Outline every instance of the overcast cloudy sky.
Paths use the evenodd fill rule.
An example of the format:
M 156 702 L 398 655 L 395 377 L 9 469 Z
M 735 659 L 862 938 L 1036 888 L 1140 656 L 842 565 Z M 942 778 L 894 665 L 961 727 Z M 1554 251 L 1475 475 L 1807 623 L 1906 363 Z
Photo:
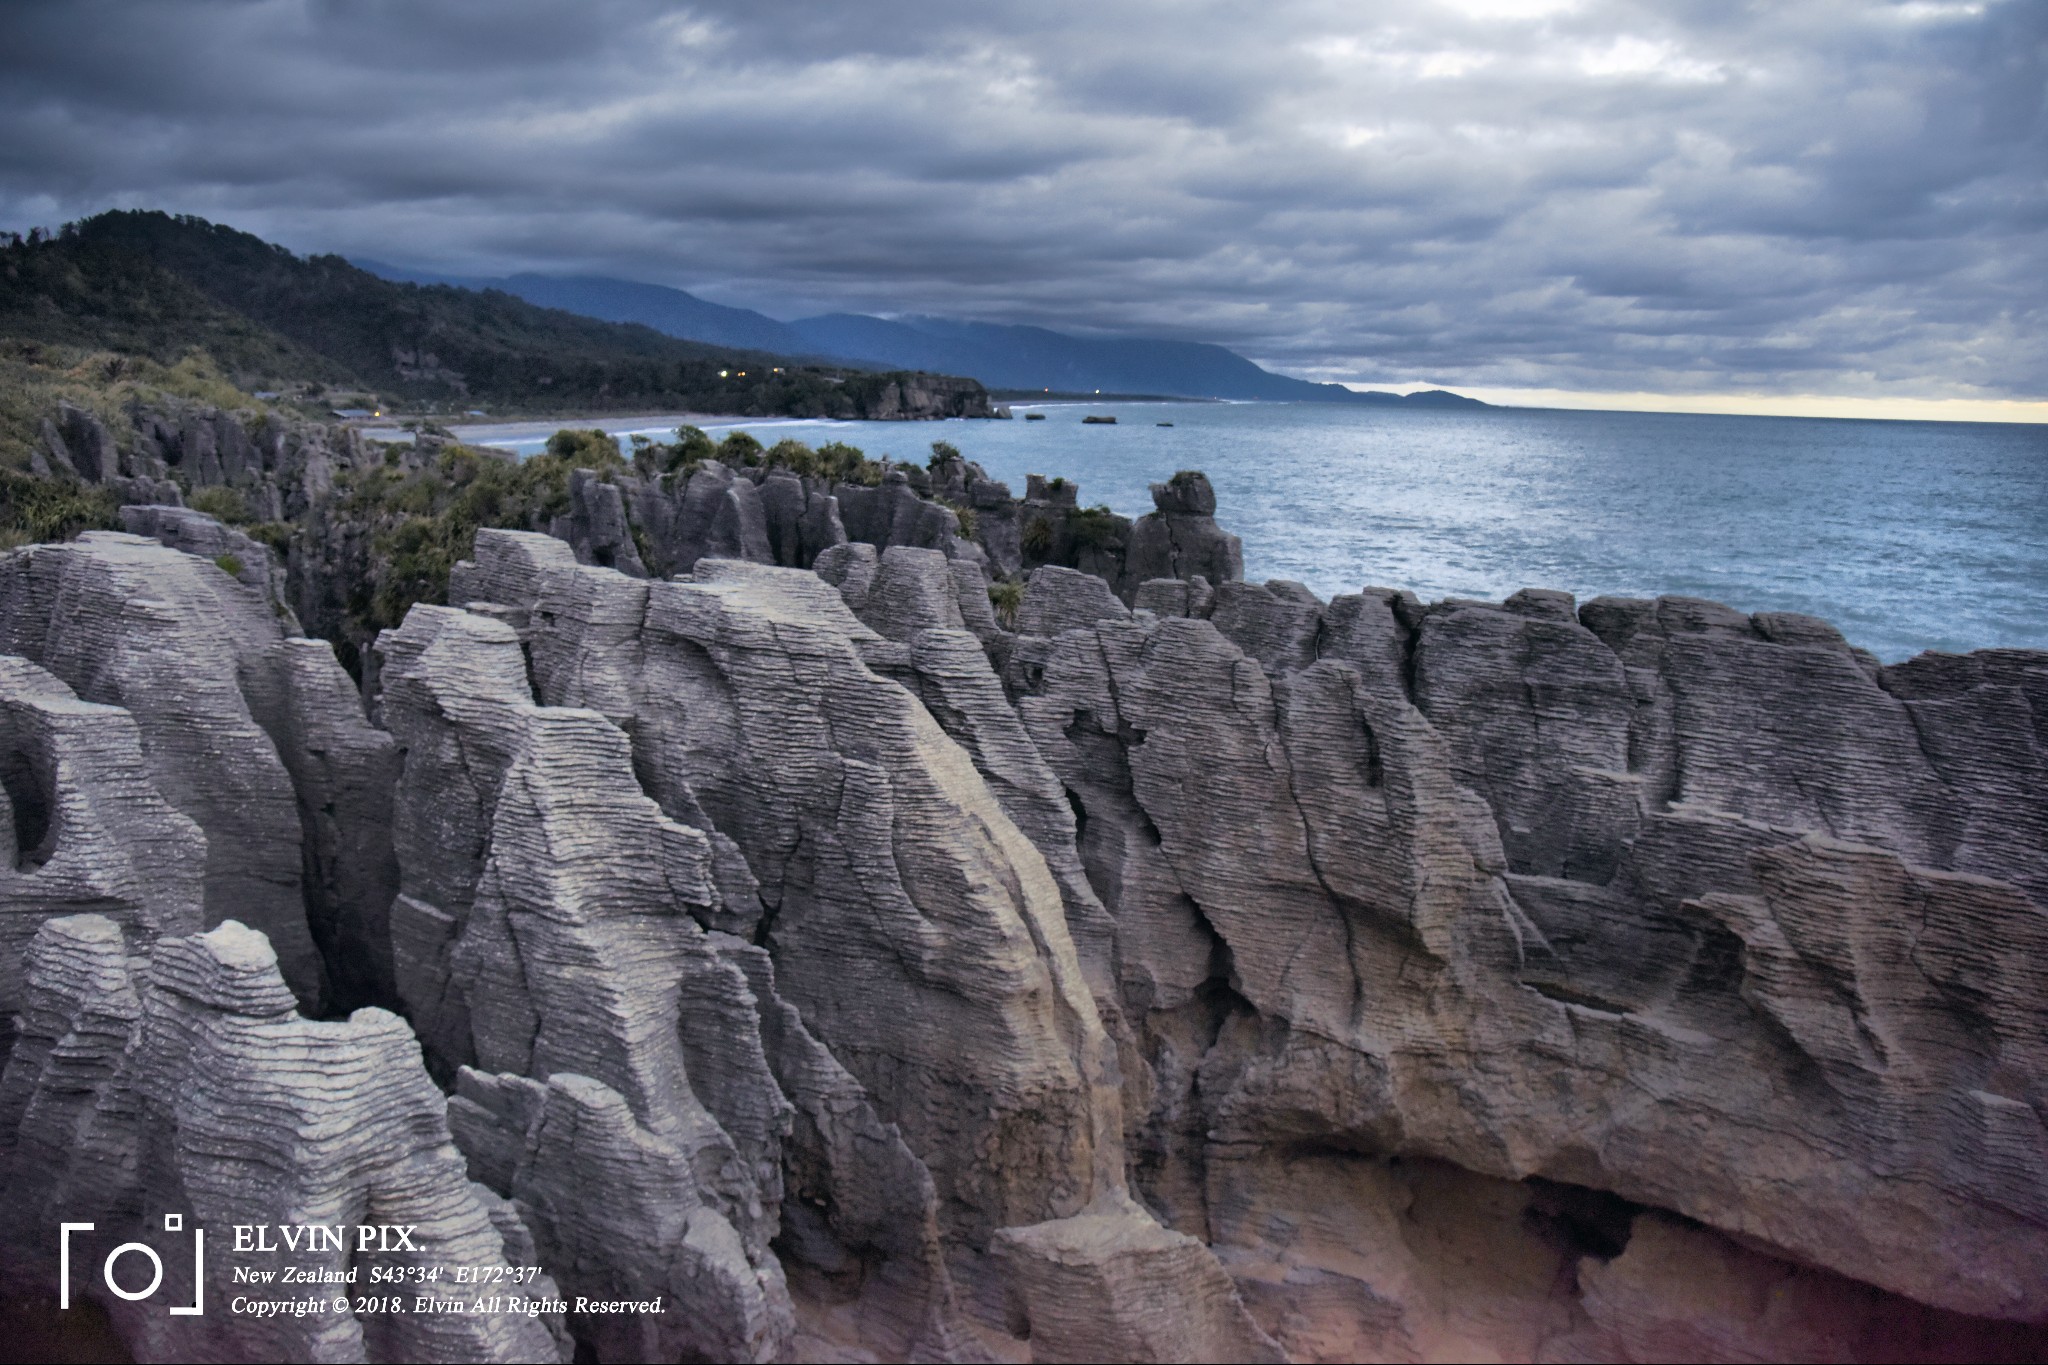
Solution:
M 928 313 L 1218 341 L 1293 374 L 1380 384 L 1689 395 L 2048 400 L 2048 0 L 1269 0 L 1263 4 L 1110 0 L 778 0 L 681 6 L 624 0 L 255 0 L 46 3 L 11 0 L 0 6 L 0 224 L 23 230 L 115 206 L 159 206 L 229 222 L 293 246 L 466 272 L 601 272 L 676 285 L 785 316 L 827 309 Z

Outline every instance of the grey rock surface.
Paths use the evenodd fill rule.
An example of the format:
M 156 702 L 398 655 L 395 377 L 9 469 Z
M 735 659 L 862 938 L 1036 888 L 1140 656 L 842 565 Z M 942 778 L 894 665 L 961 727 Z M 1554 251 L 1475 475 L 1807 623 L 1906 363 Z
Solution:
M 138 536 L 90 531 L 70 544 L 27 547 L 0 561 L 0 649 L 40 663 L 85 700 L 123 707 L 134 716 L 157 789 L 206 833 L 205 913 L 208 924 L 237 916 L 268 934 L 300 999 L 317 1011 L 327 997 L 327 970 L 310 933 L 303 880 L 303 842 L 296 796 L 276 739 L 284 726 L 283 625 L 255 588 L 239 583 L 216 565 Z
M 23 1033 L 0 1078 L 0 1176 L 7 1186 L 5 1235 L 14 1253 L 40 1265 L 54 1259 L 59 1220 L 94 1224 L 74 1240 L 103 1250 L 127 1239 L 160 1249 L 162 1289 L 152 1302 L 120 1301 L 79 1275 L 80 1291 L 99 1299 L 139 1359 L 558 1361 L 563 1347 L 542 1318 L 500 1309 L 436 1312 L 334 1310 L 320 1291 L 321 1313 L 266 1316 L 229 1309 L 250 1281 L 314 1283 L 372 1265 L 407 1276 L 453 1282 L 456 1267 L 509 1268 L 499 1203 L 468 1179 L 449 1137 L 442 1096 L 429 1082 L 406 1024 L 381 1009 L 362 1010 L 343 1023 L 301 1019 L 265 937 L 231 920 L 200 936 L 160 938 L 143 963 L 111 920 L 91 915 L 48 920 L 29 949 Z M 365 1248 L 351 1235 L 257 1253 L 224 1234 L 237 1225 L 354 1227 L 372 1221 L 410 1228 L 412 1249 Z M 202 1257 L 194 1254 L 193 1230 L 215 1229 Z M 188 1317 L 165 1313 L 164 1303 L 206 1307 Z M 531 1292 L 554 1298 L 554 1282 L 543 1276 Z
M 119 510 L 124 531 L 154 539 L 172 548 L 214 562 L 238 581 L 256 589 L 286 624 L 287 634 L 296 635 L 302 633 L 288 603 L 283 567 L 269 547 L 204 513 L 176 505 L 147 504 L 125 506 Z
M 0 560 L 0 814 L 15 840 L 0 870 L 0 1276 L 41 1285 L 60 1218 L 146 1241 L 179 1209 L 206 1223 L 418 1219 L 441 1239 L 409 1265 L 538 1265 L 550 1297 L 662 1301 L 657 1310 L 198 1321 L 107 1303 L 137 1358 L 510 1359 L 1573 1359 L 2037 1357 L 2048 1304 L 2048 661 L 2010 649 L 1882 667 L 1811 617 L 1524 590 L 1499 603 L 1242 583 L 1205 479 L 1179 475 L 1132 525 L 1037 477 L 1022 500 L 944 454 L 868 489 L 760 469 L 578 476 L 558 535 L 484 529 L 449 577 L 451 606 L 417 605 L 370 654 L 368 712 L 326 643 L 292 637 L 301 582 L 226 573 L 234 533 L 183 508 L 131 506 L 129 526 Z M 203 465 L 256 502 L 310 478 L 318 454 L 263 426 L 198 418 L 112 454 L 114 480 Z M 52 421 L 44 462 L 98 450 L 83 417 Z M 1011 634 L 990 610 L 989 574 L 1028 575 Z
M 1262 1206 L 1259 1153 L 1293 1141 L 1434 1158 L 1508 1180 L 1543 1177 L 1674 1210 L 1735 1236 L 1948 1310 L 2024 1320 L 2048 1315 L 2034 1269 L 2048 1263 L 2040 1119 L 2043 1034 L 2036 943 L 2048 921 L 2026 887 L 2039 875 L 2033 851 L 1962 831 L 2035 827 L 2041 797 L 2008 777 L 1961 788 L 1941 776 L 1906 709 L 1930 696 L 1957 749 L 2005 722 L 2001 778 L 2036 761 L 2035 674 L 2009 660 L 1909 667 L 1890 690 L 1829 633 L 1683 600 L 1589 603 L 1578 624 L 1560 594 L 1415 610 L 1395 596 L 1349 598 L 1338 630 L 1272 629 L 1276 605 L 1239 590 L 1235 640 L 1197 619 L 1110 621 L 1054 638 L 1021 714 L 1082 813 L 1082 855 L 1116 925 L 1124 1001 L 1155 1066 L 1159 1126 L 1140 1147 L 1140 1187 L 1181 1226 L 1212 1227 L 1221 1207 Z M 1287 1258 L 1254 1216 L 1234 1214 L 1233 1256 Z M 1302 666 L 1311 638 L 1331 652 Z
M 775 992 L 772 961 L 766 951 L 729 936 L 713 935 L 717 952 L 743 972 L 759 1013 L 758 1028 L 764 1056 L 793 1107 L 793 1126 L 783 1153 L 787 1168 L 782 1221 L 784 1255 L 798 1273 L 821 1284 L 812 1297 L 835 1305 L 828 1322 L 812 1325 L 813 1349 L 871 1351 L 887 1359 L 978 1360 L 986 1355 L 962 1313 L 940 1238 L 937 1191 L 928 1167 L 910 1150 L 897 1126 L 883 1121 L 861 1085 L 806 1028 L 799 1012 Z
M 46 919 L 93 912 L 117 924 L 135 950 L 144 951 L 160 937 L 192 933 L 202 928 L 206 839 L 196 823 L 162 799 L 133 716 L 119 707 L 82 702 L 63 681 L 24 659 L 0 654 L 0 778 L 7 839 L 0 841 L 0 1008 L 9 1018 L 21 1007 L 26 949 Z
M 450 1108 L 451 1123 L 478 1176 L 511 1198 L 531 1227 L 541 1262 L 562 1267 L 563 1288 L 579 1298 L 662 1303 L 661 1312 L 570 1314 L 571 1326 L 604 1361 L 699 1359 L 752 1362 L 778 1359 L 793 1331 L 793 1318 L 779 1264 L 771 1256 L 754 1261 L 732 1225 L 699 1197 L 699 1172 L 688 1151 L 670 1136 L 647 1130 L 624 1097 L 599 1081 L 570 1071 L 554 1075 L 545 1084 L 517 1075 L 491 1076 L 465 1069 Z
M 1117 599 L 1107 583 L 1098 576 L 1049 564 L 1031 573 L 1017 617 L 1017 629 L 1021 635 L 1055 637 L 1068 630 L 1090 627 L 1098 620 L 1125 620 L 1130 611 Z
M 550 534 L 570 545 L 580 562 L 614 569 L 631 577 L 644 578 L 648 573 L 635 542 L 622 489 L 590 469 L 574 469 L 569 476 L 569 510 L 549 528 Z
M 628 736 L 597 710 L 534 704 L 516 632 L 485 616 L 421 606 L 383 642 L 388 718 L 408 748 L 400 788 L 402 893 L 392 912 L 400 991 L 439 1070 L 462 1077 L 452 1122 L 480 1180 L 534 1211 L 534 1237 L 575 1293 L 666 1302 L 661 1312 L 573 1320 L 612 1359 L 686 1353 L 709 1358 L 772 1359 L 787 1342 L 792 1315 L 779 1263 L 769 1251 L 781 1208 L 781 1145 L 791 1114 L 762 1054 L 755 1003 L 741 974 L 712 950 L 691 911 L 707 914 L 720 900 L 716 849 L 704 832 L 667 819 L 635 780 Z M 623 675 L 594 667 L 617 625 L 604 603 L 646 598 L 645 583 L 570 563 L 540 576 L 531 617 L 536 671 L 548 692 L 607 692 Z M 482 576 L 517 577 L 500 562 L 541 537 L 487 543 Z
M 284 639 L 274 653 L 282 697 L 269 728 L 294 789 L 302 838 L 302 860 L 308 928 L 327 966 L 338 1009 L 397 1002 L 389 917 L 399 878 L 393 842 L 393 803 L 401 757 L 391 735 L 366 720 L 357 691 L 325 640 Z
M 614 717 L 632 737 L 632 768 L 669 820 L 729 840 L 758 886 L 760 950 L 731 944 L 756 990 L 763 1053 L 795 1105 L 798 1181 L 827 1206 L 792 1200 L 789 1250 L 810 1275 L 845 1284 L 851 1266 L 879 1253 L 882 1266 L 853 1275 L 855 1308 L 839 1318 L 854 1337 L 902 1346 L 938 1342 L 955 1355 L 973 1343 L 956 1318 L 955 1300 L 999 1306 L 1003 1289 L 984 1261 L 996 1228 L 1061 1219 L 1123 1192 L 1122 1081 L 1115 1044 L 1096 1007 L 1091 975 L 1107 990 L 1108 927 L 1073 850 L 1070 811 L 1011 709 L 975 636 L 959 628 L 956 582 L 942 555 L 898 546 L 879 558 L 863 607 L 895 640 L 865 625 L 824 577 L 742 561 L 700 559 L 690 582 L 650 584 L 637 645 L 582 615 L 527 606 L 544 701 L 557 678 L 591 675 L 542 662 L 639 651 L 632 715 Z M 883 1164 L 929 1182 L 937 1257 L 913 1191 L 883 1199 L 850 1183 L 873 1162 L 844 1149 L 848 1139 L 891 1124 L 904 1150 Z M 421 670 L 403 639 L 436 620 L 422 608 L 394 640 L 392 714 Z M 558 565 L 528 583 L 535 605 L 562 596 L 581 570 Z M 476 581 L 518 577 L 486 567 L 488 557 L 517 550 L 511 535 L 479 537 Z M 1086 971 L 1068 930 L 1069 915 L 1090 921 L 1102 966 Z M 870 562 L 850 548 L 826 570 Z M 916 1222 L 883 1230 L 877 1208 Z M 516 638 L 504 631 L 507 690 Z M 849 1103 L 874 1115 L 847 1129 Z M 942 727 L 919 696 L 949 718 Z
M 1163 1227 L 1134 1207 L 1001 1231 L 997 1236 L 997 1259 L 1004 1267 L 1017 1330 L 1031 1340 L 1034 1362 L 1089 1362 L 1101 1360 L 1226 1360 L 1279 1363 L 1288 1359 L 1278 1344 L 1246 1316 L 1235 1286 L 1199 1240 Z
M 1216 496 L 1206 476 L 1197 471 L 1182 471 L 1165 483 L 1150 486 L 1155 510 L 1133 523 L 1121 584 L 1127 596 L 1147 580 L 1203 578 L 1214 585 L 1234 582 L 1243 578 L 1242 546 L 1239 538 L 1222 529 L 1215 519 Z

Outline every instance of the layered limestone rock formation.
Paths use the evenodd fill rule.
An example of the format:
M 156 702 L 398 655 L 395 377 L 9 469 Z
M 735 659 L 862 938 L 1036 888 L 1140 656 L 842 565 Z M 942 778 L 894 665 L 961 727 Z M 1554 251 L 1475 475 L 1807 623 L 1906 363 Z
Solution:
M 1285 1342 L 1431 1338 L 1357 1253 L 1408 1197 L 1369 1173 L 1387 1158 L 1426 1158 L 1502 1180 L 1542 1179 L 1680 1213 L 1757 1247 L 1956 1313 L 2029 1321 L 2048 1317 L 2048 1161 L 2044 1161 L 2043 907 L 2038 823 L 2048 660 L 2014 651 L 1879 669 L 1820 622 L 1677 599 L 1573 603 L 1561 593 L 1429 606 L 1383 591 L 1323 604 L 1293 583 L 1219 589 L 1210 618 L 1109 615 L 1056 636 L 1018 705 L 1081 812 L 1083 858 L 1118 927 L 1121 988 L 1153 1061 L 1158 1098 L 1139 1142 L 1142 1187 L 1179 1227 L 1206 1233 Z M 1327 1307 L 1307 1314 L 1277 1286 L 1313 1279 Z M 1301 1238 L 1309 1198 L 1317 1222 L 1351 1224 L 1352 1237 Z M 1310 1153 L 1328 1169 L 1305 1181 L 1296 1169 Z
M 265 937 L 231 920 L 203 935 L 159 938 L 141 960 L 113 920 L 86 914 L 47 920 L 28 950 L 22 1028 L 0 1080 L 0 1201 L 16 1279 L 49 1277 L 64 1246 L 78 1291 L 117 1243 L 144 1247 L 162 1282 L 141 1302 L 97 1294 L 139 1360 L 557 1360 L 563 1356 L 558 1323 L 441 1287 L 461 1268 L 506 1274 L 531 1251 L 518 1213 L 468 1178 L 448 1133 L 443 1097 L 428 1080 L 405 1022 L 380 1009 L 364 1009 L 343 1023 L 301 1019 Z M 426 1311 L 379 1288 L 371 1267 L 434 1296 L 466 1298 L 468 1311 Z M 236 1308 L 255 1284 L 279 1286 L 270 1296 L 317 1304 L 316 1311 L 263 1314 Z M 356 1230 L 363 1226 L 406 1228 L 403 1248 L 381 1233 L 367 1246 Z M 125 1277 L 143 1283 L 141 1253 L 130 1252 Z M 551 1279 L 528 1284 L 534 1297 L 556 1298 Z M 264 1226 L 266 1248 L 232 1230 Z M 58 1223 L 90 1225 L 63 1236 Z
M 42 423 L 31 463 L 36 474 L 57 474 L 113 488 L 125 503 L 183 505 L 180 488 L 229 487 L 242 492 L 253 520 L 273 522 L 301 514 L 331 493 L 337 471 L 381 459 L 350 427 L 291 422 L 276 413 L 236 413 L 199 403 L 131 407 L 113 429 L 95 412 L 64 402 Z
M 912 464 L 887 464 L 877 485 L 844 482 L 767 466 L 734 469 L 712 460 L 666 475 L 578 470 L 571 477 L 569 509 L 545 529 L 572 547 L 578 562 L 641 577 L 688 573 L 701 557 L 808 568 L 844 544 L 931 550 L 966 563 L 985 577 L 1015 578 L 1050 564 L 1102 578 L 1127 603 L 1145 580 L 1167 578 L 1217 583 L 1242 579 L 1242 545 L 1215 521 L 1215 495 L 1205 475 L 1187 470 L 1151 488 L 1155 511 L 1135 520 L 1078 504 L 1078 485 L 1032 476 L 1023 499 L 974 463 L 942 452 L 925 469 Z
M 807 1332 L 864 1350 L 977 1354 L 966 1310 L 1001 1321 L 1006 1287 L 987 1259 L 999 1230 L 1056 1226 L 1080 1214 L 1139 1232 L 1091 1241 L 1097 1274 L 1113 1279 L 1156 1225 L 1125 1191 L 1120 1065 L 1067 927 L 1069 899 L 1102 916 L 1072 851 L 1071 814 L 1007 704 L 978 638 L 962 628 L 961 586 L 942 553 L 896 547 L 863 576 L 872 629 L 817 575 L 736 561 L 700 560 L 691 582 L 641 583 L 565 561 L 559 542 L 520 533 L 483 532 L 458 585 L 501 601 L 467 615 L 421 608 L 388 643 L 386 712 L 415 753 L 512 753 L 513 741 L 485 739 L 503 716 L 603 713 L 617 789 L 660 806 L 646 816 L 701 851 L 704 881 L 668 892 L 707 927 L 751 931 L 759 947 L 721 938 L 744 987 L 684 989 L 682 1036 L 747 1038 L 795 1109 L 796 1130 L 734 1120 L 770 1169 L 793 1165 L 783 1253 L 829 1303 Z M 1233 1294 L 1205 1314 L 1175 1312 L 1168 1292 L 1148 1338 L 1163 1355 L 1227 1355 L 1261 1336 Z M 682 1065 L 710 1111 L 748 1113 L 761 1072 L 689 1059 Z M 691 995 L 751 1001 L 753 1019 L 727 1011 L 722 1028 L 688 1026 Z M 477 738 L 450 747 L 413 728 L 427 713 L 474 729 Z M 615 815 L 581 826 L 625 847 L 655 842 Z M 524 624 L 540 708 L 525 703 L 517 621 Z M 445 1018 L 447 1010 L 449 972 L 417 990 Z M 416 688 L 439 675 L 462 685 L 424 701 Z M 502 830 L 506 796 L 481 801 Z M 483 894 L 470 891 L 466 925 L 476 925 Z M 945 728 L 905 685 L 929 692 Z M 676 1018 L 670 1003 L 649 1006 L 651 1018 Z M 457 939 L 475 932 L 444 911 Z
M 331 987 L 328 968 L 312 937 L 304 879 L 308 855 L 299 799 L 285 755 L 310 764 L 293 735 L 336 725 L 367 729 L 327 645 L 305 641 L 306 653 L 294 653 L 282 620 L 259 587 L 240 582 L 215 563 L 132 534 L 91 531 L 71 544 L 28 547 L 0 560 L 0 649 L 43 666 L 86 701 L 121 707 L 134 719 L 153 785 L 204 833 L 204 915 L 209 924 L 235 916 L 268 935 L 296 994 L 314 1011 L 325 1008 Z M 376 804 L 388 771 L 344 761 L 334 775 L 330 819 L 345 827 Z M 352 861 L 349 869 L 331 868 L 336 895 L 360 888 L 370 904 L 327 903 L 323 917 L 330 921 L 377 913 L 378 889 L 368 869 Z M 359 734 L 367 754 L 379 741 Z
M 89 912 L 104 916 L 140 944 L 164 935 L 195 932 L 202 926 L 206 840 L 196 824 L 166 801 L 156 787 L 134 716 L 121 708 L 80 701 L 62 680 L 22 658 L 0 655 L 0 780 L 10 841 L 0 841 L 0 1004 L 10 1030 L 24 1001 L 22 984 L 27 948 L 46 919 Z
M 1298 583 L 1247 584 L 1202 478 L 1176 475 L 1136 524 L 1106 520 L 1045 479 L 1020 499 L 950 457 L 866 489 L 706 464 L 681 481 L 576 477 L 557 535 L 481 530 L 443 606 L 420 605 L 378 640 L 361 698 L 326 643 L 300 638 L 270 561 L 254 574 L 225 528 L 184 509 L 130 508 L 128 526 L 0 560 L 0 809 L 15 839 L 0 881 L 0 1007 L 14 1019 L 0 1078 L 0 1269 L 9 1296 L 49 1294 L 60 1222 L 90 1222 L 81 1258 L 136 1240 L 162 1252 L 162 1291 L 143 1303 L 73 1274 L 138 1359 L 1714 1359 L 2041 1358 L 2048 1345 L 2048 655 L 2006 650 L 1880 666 L 1819 621 L 1676 598 L 1427 603 L 1381 588 L 1321 601 Z M 353 1287 L 342 1311 L 266 1316 L 220 1311 L 260 1271 L 450 1273 L 458 1264 L 519 1274 L 519 1304 L 403 1313 Z M 234 1226 L 412 1225 L 411 1251 L 303 1239 L 282 1255 L 235 1248 Z M 1029 573 L 999 619 L 987 587 L 1004 573 Z

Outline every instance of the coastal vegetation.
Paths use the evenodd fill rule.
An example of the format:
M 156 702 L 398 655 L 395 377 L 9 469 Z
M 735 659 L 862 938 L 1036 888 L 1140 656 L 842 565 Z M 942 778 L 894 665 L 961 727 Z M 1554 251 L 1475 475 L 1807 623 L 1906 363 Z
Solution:
M 65 402 L 92 412 L 111 428 L 124 428 L 135 405 L 163 406 L 172 401 L 200 402 L 229 410 L 258 409 L 264 406 L 230 381 L 210 352 L 195 347 L 166 359 L 125 353 L 102 346 L 82 346 L 7 337 L 0 318 L 0 468 L 27 469 L 42 420 Z
M 470 554 L 479 528 L 543 530 L 569 507 L 570 471 L 582 468 L 613 475 L 627 467 L 615 441 L 602 433 L 564 431 L 551 438 L 548 449 L 523 461 L 458 443 L 441 446 L 417 469 L 393 462 L 337 474 L 333 523 L 362 528 L 369 538 L 368 572 L 357 580 L 345 604 L 348 638 L 363 638 L 400 623 L 415 602 L 445 602 L 450 569 Z
M 1008 579 L 991 583 L 987 592 L 993 609 L 1001 626 L 1005 629 L 1015 630 L 1017 615 L 1023 599 L 1025 584 L 1022 579 Z
M 118 499 L 111 489 L 80 484 L 74 481 L 43 478 L 12 469 L 0 468 L 0 549 L 12 549 L 26 544 L 65 540 L 91 529 L 118 529 Z
M 634 464 L 641 474 L 679 473 L 688 475 L 706 460 L 715 460 L 733 469 L 784 469 L 801 476 L 874 487 L 882 482 L 883 464 L 869 459 L 859 448 L 835 440 L 815 448 L 789 437 L 768 448 L 746 431 L 733 431 L 717 443 L 696 426 L 679 427 L 674 443 L 636 442 Z
M 673 442 L 639 441 L 628 458 L 615 438 L 598 429 L 562 429 L 552 436 L 541 453 L 520 461 L 491 450 L 450 442 L 435 443 L 423 455 L 338 473 L 331 523 L 367 529 L 370 553 L 345 610 L 345 638 L 362 639 L 399 624 L 415 602 L 445 602 L 450 569 L 470 554 L 479 528 L 543 531 L 570 509 L 569 478 L 576 469 L 590 470 L 607 483 L 629 474 L 685 480 L 705 461 L 715 459 L 734 468 L 769 468 L 871 486 L 880 484 L 885 465 L 842 441 L 814 448 L 789 438 L 767 448 L 748 433 L 735 431 L 716 443 L 698 427 L 683 426 Z M 211 487 L 194 495 L 192 502 L 254 534 L 258 532 L 232 490 Z M 348 667 L 359 666 L 346 644 L 336 645 Z M 291 526 L 273 528 L 289 537 Z
M 1088 508 L 1078 509 L 1068 515 L 1068 529 L 1077 544 L 1093 549 L 1104 549 L 1117 542 L 1123 530 L 1115 513 L 1105 504 L 1099 504 Z

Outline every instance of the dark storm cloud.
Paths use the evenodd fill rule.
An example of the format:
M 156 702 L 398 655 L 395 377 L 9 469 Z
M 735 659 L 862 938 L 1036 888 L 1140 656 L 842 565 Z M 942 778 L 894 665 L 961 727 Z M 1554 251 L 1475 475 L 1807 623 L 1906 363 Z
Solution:
M 696 287 L 728 301 L 960 315 L 1215 339 L 1294 372 L 1334 378 L 1576 388 L 2048 397 L 2048 116 L 2048 4 L 1812 0 L 1784 6 L 1633 0 L 1281 0 L 1277 3 L 877 3 L 393 2 L 17 3 L 0 6 L 0 223 L 27 228 L 121 203 L 201 213 L 292 244 L 466 272 L 597 271 Z

